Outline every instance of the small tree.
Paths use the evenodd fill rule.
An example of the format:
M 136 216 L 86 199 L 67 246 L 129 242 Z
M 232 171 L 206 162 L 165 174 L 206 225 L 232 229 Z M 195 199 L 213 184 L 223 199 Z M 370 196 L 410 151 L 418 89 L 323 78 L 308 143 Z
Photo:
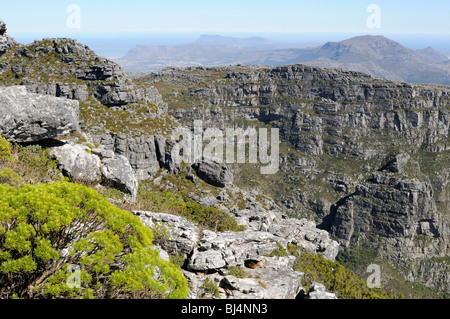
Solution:
M 152 248 L 153 232 L 142 223 L 138 217 L 111 204 L 95 190 L 81 185 L 63 182 L 34 186 L 28 185 L 21 188 L 0 185 L 0 298 L 186 298 L 188 291 L 187 281 L 178 269 L 171 263 L 160 259 L 158 251 Z

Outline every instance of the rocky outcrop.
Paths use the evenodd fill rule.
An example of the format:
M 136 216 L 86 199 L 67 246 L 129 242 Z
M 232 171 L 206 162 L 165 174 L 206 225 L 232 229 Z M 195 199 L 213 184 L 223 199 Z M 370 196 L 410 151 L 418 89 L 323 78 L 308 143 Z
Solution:
M 0 56 L 13 46 L 14 42 L 12 38 L 11 37 L 7 35 L 6 31 L 7 31 L 6 25 L 0 18 Z
M 128 75 L 123 71 L 122 67 L 112 61 L 97 55 L 87 46 L 80 43 L 73 39 L 63 38 L 47 38 L 25 45 L 15 43 L 6 33 L 6 24 L 0 20 L 0 56 L 9 49 L 11 53 L 0 61 L 0 74 L 10 75 L 0 79 L 3 85 L 21 84 L 27 86 L 30 92 L 50 95 L 85 101 L 90 97 L 97 99 L 100 103 L 113 108 L 119 108 L 138 103 L 149 103 L 158 106 L 154 115 L 162 114 L 167 106 L 162 100 L 157 90 L 152 87 L 137 86 Z
M 0 88 L 0 131 L 1 135 L 10 141 L 19 143 L 28 142 L 36 142 L 41 140 L 71 133 L 78 130 L 78 120 L 79 106 L 78 102 L 44 95 L 29 93 L 24 86 L 17 86 Z
M 102 157 L 102 174 L 104 178 L 105 182 L 111 186 L 131 195 L 131 202 L 135 202 L 137 197 L 138 187 L 138 182 L 130 165 L 128 161 L 124 156 L 118 155 L 114 155 L 108 158 Z
M 174 215 L 153 213 L 142 211 L 133 211 L 134 214 L 140 217 L 144 225 L 153 229 L 157 229 L 157 226 L 161 226 L 168 230 L 168 234 L 162 234 L 162 236 L 167 235 L 162 244 L 162 248 L 174 254 L 182 254 L 186 257 L 191 254 L 198 242 L 200 237 L 200 231 L 198 227 L 184 218 Z
M 139 211 L 134 211 L 135 215 L 139 216 L 145 225 L 153 229 L 158 235 L 158 244 L 171 255 L 183 255 L 186 259 L 183 270 L 191 289 L 191 298 L 198 298 L 204 295 L 202 287 L 206 279 L 215 282 L 219 289 L 219 295 L 213 298 L 242 299 L 293 299 L 304 295 L 304 289 L 301 285 L 303 274 L 293 270 L 295 257 L 291 256 L 281 257 L 268 257 L 272 252 L 282 247 L 287 250 L 287 244 L 298 244 L 302 247 L 311 249 L 315 253 L 332 252 L 323 255 L 333 261 L 337 253 L 338 244 L 326 236 L 324 232 L 316 228 L 314 224 L 304 221 L 298 224 L 293 224 L 291 220 L 281 220 L 281 215 L 276 212 L 267 213 L 274 218 L 266 219 L 268 231 L 261 231 L 259 226 L 253 223 L 247 223 L 248 229 L 241 232 L 226 232 L 218 233 L 207 230 L 200 231 L 198 227 L 181 217 L 164 214 Z M 244 215 L 250 220 L 258 220 L 260 214 L 254 212 L 252 217 L 247 209 L 246 213 L 239 214 L 241 223 L 245 224 Z M 230 267 L 237 267 L 243 270 L 247 276 L 237 278 L 230 273 Z M 292 233 L 292 236 L 286 236 L 277 225 Z M 315 297 L 319 298 L 331 296 L 323 294 Z M 323 236 L 321 244 L 316 239 Z M 298 235 L 302 232 L 310 236 Z M 274 230 L 275 234 L 269 231 Z
M 161 136 L 151 136 L 135 138 L 129 138 L 124 134 L 118 134 L 106 133 L 101 135 L 93 135 L 92 138 L 94 143 L 101 145 L 104 149 L 109 150 L 119 155 L 126 157 L 134 171 L 138 181 L 145 180 L 154 175 L 161 168 L 165 168 L 165 161 L 164 156 L 165 148 L 165 139 L 163 139 L 164 143 L 162 146 L 161 144 Z

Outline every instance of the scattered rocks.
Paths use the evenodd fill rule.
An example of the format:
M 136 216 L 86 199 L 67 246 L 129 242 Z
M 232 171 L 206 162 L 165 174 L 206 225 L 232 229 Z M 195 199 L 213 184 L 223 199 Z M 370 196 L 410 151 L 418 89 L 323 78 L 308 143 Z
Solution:
M 139 211 L 135 211 L 134 214 L 140 217 L 144 224 L 153 229 L 158 233 L 165 233 L 160 229 L 167 229 L 167 237 L 158 244 L 171 255 L 183 254 L 187 259 L 185 263 L 183 272 L 189 283 L 191 290 L 190 298 L 199 298 L 205 295 L 204 284 L 207 279 L 217 285 L 217 294 L 208 296 L 212 298 L 243 299 L 298 299 L 305 290 L 301 284 L 303 273 L 293 270 L 295 260 L 295 256 L 281 256 L 267 257 L 281 247 L 287 249 L 288 243 L 306 242 L 310 241 L 315 253 L 325 242 L 333 248 L 323 247 L 322 251 L 332 251 L 339 244 L 325 237 L 325 233 L 315 228 L 314 223 L 293 224 L 291 232 L 295 234 L 291 238 L 274 226 L 280 223 L 285 228 L 292 222 L 279 220 L 280 214 L 276 212 L 268 212 L 265 216 L 271 216 L 266 227 L 279 233 L 277 234 L 259 230 L 260 225 L 252 224 L 256 228 L 240 232 L 226 232 L 218 233 L 207 230 L 200 231 L 195 225 L 178 216 Z M 240 269 L 244 276 L 238 278 L 230 272 L 233 267 Z M 257 212 L 252 218 L 248 209 L 242 215 L 249 219 L 256 219 Z M 311 298 L 330 297 L 329 295 L 315 293 Z M 326 256 L 334 258 L 335 253 Z M 322 292 L 319 288 L 315 290 Z M 298 235 L 302 232 L 303 236 Z

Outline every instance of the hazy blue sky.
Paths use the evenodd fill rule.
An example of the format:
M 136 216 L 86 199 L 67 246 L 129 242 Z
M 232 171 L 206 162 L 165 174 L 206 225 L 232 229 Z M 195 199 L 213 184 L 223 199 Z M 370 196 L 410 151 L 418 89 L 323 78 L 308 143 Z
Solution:
M 224 1 L 208 0 L 126 0 L 55 0 L 51 1 L 22 0 L 18 1 L 2 1 L 0 16 L 7 24 L 10 34 L 23 33 L 52 33 L 69 34 L 75 32 L 250 32 L 327 32 L 378 33 L 445 33 L 450 35 L 450 0 L 429 0 L 425 1 L 411 0 L 343 0 L 339 1 L 321 0 L 310 1 L 298 0 L 228 0 Z M 366 22 L 369 15 L 366 10 L 370 4 L 377 4 L 381 9 L 381 29 L 369 29 Z M 80 29 L 70 29 L 66 22 L 70 14 L 66 11 L 70 4 L 77 4 L 81 11 Z

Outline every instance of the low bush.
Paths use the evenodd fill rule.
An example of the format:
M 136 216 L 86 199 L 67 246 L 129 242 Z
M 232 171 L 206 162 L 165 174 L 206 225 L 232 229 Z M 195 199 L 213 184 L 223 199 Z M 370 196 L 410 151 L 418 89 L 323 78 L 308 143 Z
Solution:
M 152 248 L 153 233 L 149 228 L 144 226 L 139 218 L 110 204 L 107 200 L 91 188 L 66 182 L 56 182 L 51 184 L 42 184 L 37 186 L 27 185 L 20 189 L 0 184 L 0 298 L 186 298 L 188 291 L 187 281 L 175 265 L 160 259 L 158 251 Z
M 327 290 L 336 294 L 339 299 L 388 299 L 399 298 L 402 296 L 396 296 L 382 289 L 368 287 L 366 282 L 358 278 L 356 274 L 343 266 L 338 262 L 329 260 L 319 254 L 308 253 L 305 249 L 300 249 L 295 252 L 296 260 L 293 268 L 304 273 L 303 284 L 307 288 L 314 282 L 318 282 L 324 284 L 327 288 Z M 288 251 L 293 252 L 292 247 Z
M 4 138 L 0 135 L 0 160 L 5 161 L 11 161 L 12 159 L 11 148 L 11 144 Z
M 216 208 L 203 206 L 191 200 L 184 200 L 181 196 L 173 194 L 172 192 L 160 192 L 149 189 L 141 185 L 138 194 L 138 203 L 136 208 L 139 210 L 143 210 L 154 211 L 176 215 L 183 217 L 192 222 L 197 224 L 201 227 L 209 230 L 222 232 L 225 231 L 242 231 L 244 229 L 238 225 L 235 219 L 226 212 Z

